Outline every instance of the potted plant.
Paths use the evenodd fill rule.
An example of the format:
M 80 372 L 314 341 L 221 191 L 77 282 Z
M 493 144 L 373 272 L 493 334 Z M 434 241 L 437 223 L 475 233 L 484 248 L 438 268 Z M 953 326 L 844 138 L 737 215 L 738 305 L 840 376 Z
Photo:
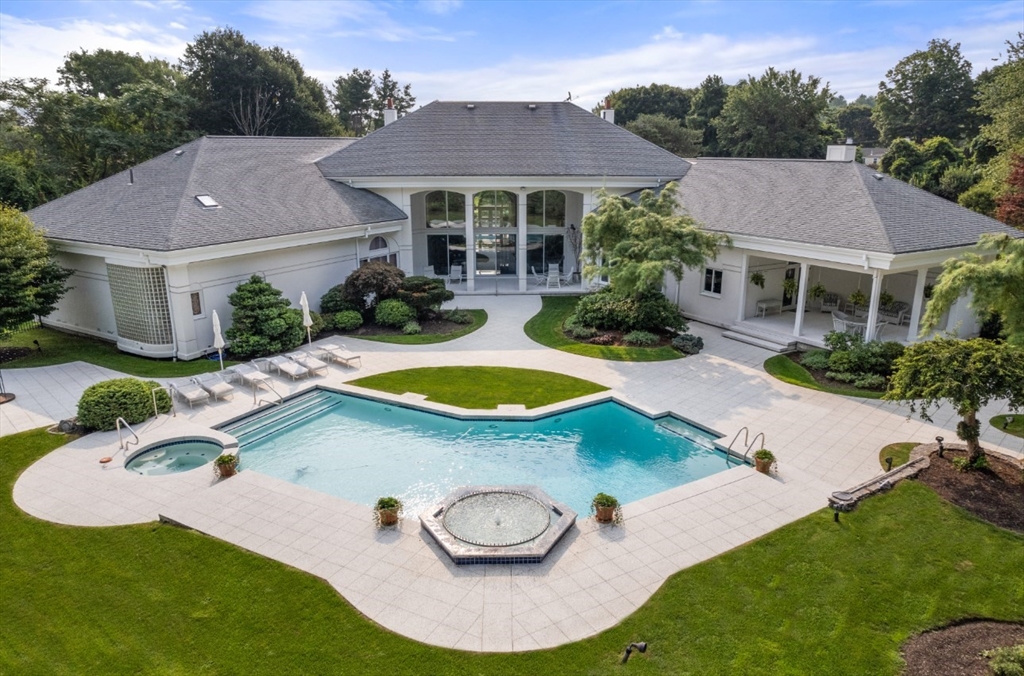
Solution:
M 754 453 L 754 455 L 756 470 L 765 474 L 769 474 L 776 461 L 774 454 L 769 449 L 761 448 Z
M 799 286 L 799 281 L 794 277 L 784 279 L 782 286 L 786 294 L 791 297 L 795 296 L 798 290 Z
M 809 288 L 808 293 L 809 297 L 813 300 L 817 300 L 823 297 L 827 292 L 827 290 L 825 286 L 819 282 L 813 285 Z
M 239 460 L 237 455 L 225 453 L 217 457 L 214 462 L 215 471 L 220 478 L 227 478 L 233 476 L 237 473 L 237 468 Z
M 378 499 L 375 506 L 375 517 L 379 526 L 387 526 L 397 524 L 403 508 L 403 504 L 398 498 L 391 496 L 386 496 Z
M 611 523 L 616 519 L 619 503 L 616 497 L 600 492 L 592 499 L 592 510 L 594 511 L 596 520 L 601 523 Z
M 858 289 L 849 295 L 848 302 L 855 307 L 866 307 L 868 303 L 868 299 L 865 293 Z
M 751 272 L 749 279 L 750 283 L 764 289 L 765 285 L 765 277 L 764 273 L 759 271 Z
M 882 291 L 879 296 L 879 307 L 883 308 L 887 307 L 893 303 L 895 299 L 893 295 L 886 291 Z

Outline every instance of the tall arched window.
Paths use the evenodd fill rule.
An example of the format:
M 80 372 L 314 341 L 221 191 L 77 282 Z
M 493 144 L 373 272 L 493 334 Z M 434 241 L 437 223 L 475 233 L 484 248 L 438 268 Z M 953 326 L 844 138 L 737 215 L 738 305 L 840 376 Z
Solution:
M 457 192 L 441 191 L 432 191 L 425 196 L 426 218 L 426 226 L 430 228 L 465 227 L 465 195 Z
M 565 200 L 565 194 L 559 191 L 537 191 L 527 195 L 527 225 L 541 227 L 565 227 Z
M 396 266 L 398 265 L 398 253 L 390 253 L 390 246 L 386 238 L 381 236 L 375 236 L 371 240 L 367 249 L 364 255 L 360 257 L 360 266 L 364 265 L 372 261 L 381 261 Z M 365 250 L 360 247 L 361 252 Z
M 517 197 L 512 192 L 487 190 L 479 192 L 473 195 L 474 209 L 474 228 L 489 228 L 516 227 L 517 223 L 516 209 L 517 205 Z

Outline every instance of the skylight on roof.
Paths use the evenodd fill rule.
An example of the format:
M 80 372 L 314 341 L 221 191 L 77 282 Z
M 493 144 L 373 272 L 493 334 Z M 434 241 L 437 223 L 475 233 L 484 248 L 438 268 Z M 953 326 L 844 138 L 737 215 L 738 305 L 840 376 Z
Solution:
M 218 208 L 221 206 L 209 195 L 195 195 L 196 198 L 204 208 Z

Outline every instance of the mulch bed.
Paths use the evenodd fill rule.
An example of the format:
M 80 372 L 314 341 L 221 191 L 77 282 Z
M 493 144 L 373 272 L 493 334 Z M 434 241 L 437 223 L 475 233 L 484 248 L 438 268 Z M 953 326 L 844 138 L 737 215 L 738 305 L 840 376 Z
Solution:
M 837 388 L 854 389 L 852 383 L 841 382 L 827 377 L 825 370 L 810 368 L 802 363 L 803 352 L 791 352 L 784 355 L 791 360 L 800 365 L 811 374 L 812 378 L 820 385 L 832 388 Z M 880 392 L 884 392 L 886 388 L 856 388 Z
M 422 330 L 421 334 L 442 335 L 449 334 L 464 328 L 469 325 L 461 324 L 442 319 L 436 319 L 419 322 Z M 364 336 L 374 336 L 403 335 L 401 328 L 396 328 L 380 326 L 375 324 L 365 324 L 354 331 L 343 334 L 355 337 Z
M 26 356 L 33 351 L 31 348 L 23 347 L 10 347 L 0 346 L 0 363 L 7 363 Z
M 966 451 L 956 450 L 946 450 L 944 458 L 932 453 L 930 466 L 918 474 L 918 480 L 929 486 L 945 499 L 965 509 L 980 518 L 1001 527 L 1024 533 L 1024 474 L 1020 468 L 993 455 L 986 455 L 990 466 L 985 469 L 960 472 L 951 463 L 952 459 L 966 456 Z
M 971 621 L 961 624 L 926 632 L 908 640 L 903 646 L 903 657 L 907 664 L 904 676 L 989 676 L 988 659 L 979 655 L 982 651 L 1000 647 L 1012 646 L 1024 642 L 1024 624 L 1018 624 L 988 621 Z
M 595 338 L 586 340 L 577 340 L 570 335 L 563 332 L 565 337 L 578 343 L 620 347 L 638 347 L 638 346 L 626 344 L 623 340 L 624 333 L 620 331 L 610 330 L 602 330 Z M 656 333 L 659 337 L 659 342 L 648 346 L 641 346 L 648 348 L 656 348 L 666 346 L 670 346 L 672 340 L 676 334 L 672 333 Z

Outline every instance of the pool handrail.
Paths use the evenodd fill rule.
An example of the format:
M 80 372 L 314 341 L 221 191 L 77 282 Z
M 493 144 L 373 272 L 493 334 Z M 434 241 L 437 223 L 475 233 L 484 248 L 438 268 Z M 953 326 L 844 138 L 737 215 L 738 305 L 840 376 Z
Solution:
M 727 448 L 728 451 L 732 451 L 732 447 L 738 438 L 740 433 L 744 433 L 744 441 L 743 443 L 746 448 L 749 442 L 749 429 L 747 426 L 743 426 L 736 434 L 730 443 Z
M 257 389 L 255 386 L 253 391 L 254 399 L 254 405 L 258 405 L 264 403 L 270 403 L 276 405 L 280 405 L 284 402 L 284 398 L 273 386 L 269 381 L 261 381 L 260 385 L 266 385 L 270 391 L 277 395 L 279 401 L 274 401 L 271 399 L 262 399 L 261 397 L 257 403 Z
M 158 418 L 159 414 L 155 392 L 158 390 L 167 390 L 171 405 L 170 413 L 176 418 L 176 411 L 174 403 L 174 398 L 170 390 L 170 385 L 166 386 L 158 386 L 151 389 L 154 411 L 154 416 Z
M 766 438 L 764 432 L 759 432 L 754 438 L 752 442 L 748 445 L 744 454 L 744 461 L 747 461 L 747 458 L 751 450 L 756 444 L 758 437 L 762 438 L 761 439 L 761 446 L 757 449 L 763 448 L 766 442 Z
M 132 441 L 124 442 L 122 439 L 121 430 L 122 424 L 134 436 L 136 445 L 139 445 L 140 440 L 137 434 L 123 417 L 119 417 L 116 419 L 115 426 L 118 434 L 119 442 L 119 446 L 122 450 L 127 451 L 127 447 Z

